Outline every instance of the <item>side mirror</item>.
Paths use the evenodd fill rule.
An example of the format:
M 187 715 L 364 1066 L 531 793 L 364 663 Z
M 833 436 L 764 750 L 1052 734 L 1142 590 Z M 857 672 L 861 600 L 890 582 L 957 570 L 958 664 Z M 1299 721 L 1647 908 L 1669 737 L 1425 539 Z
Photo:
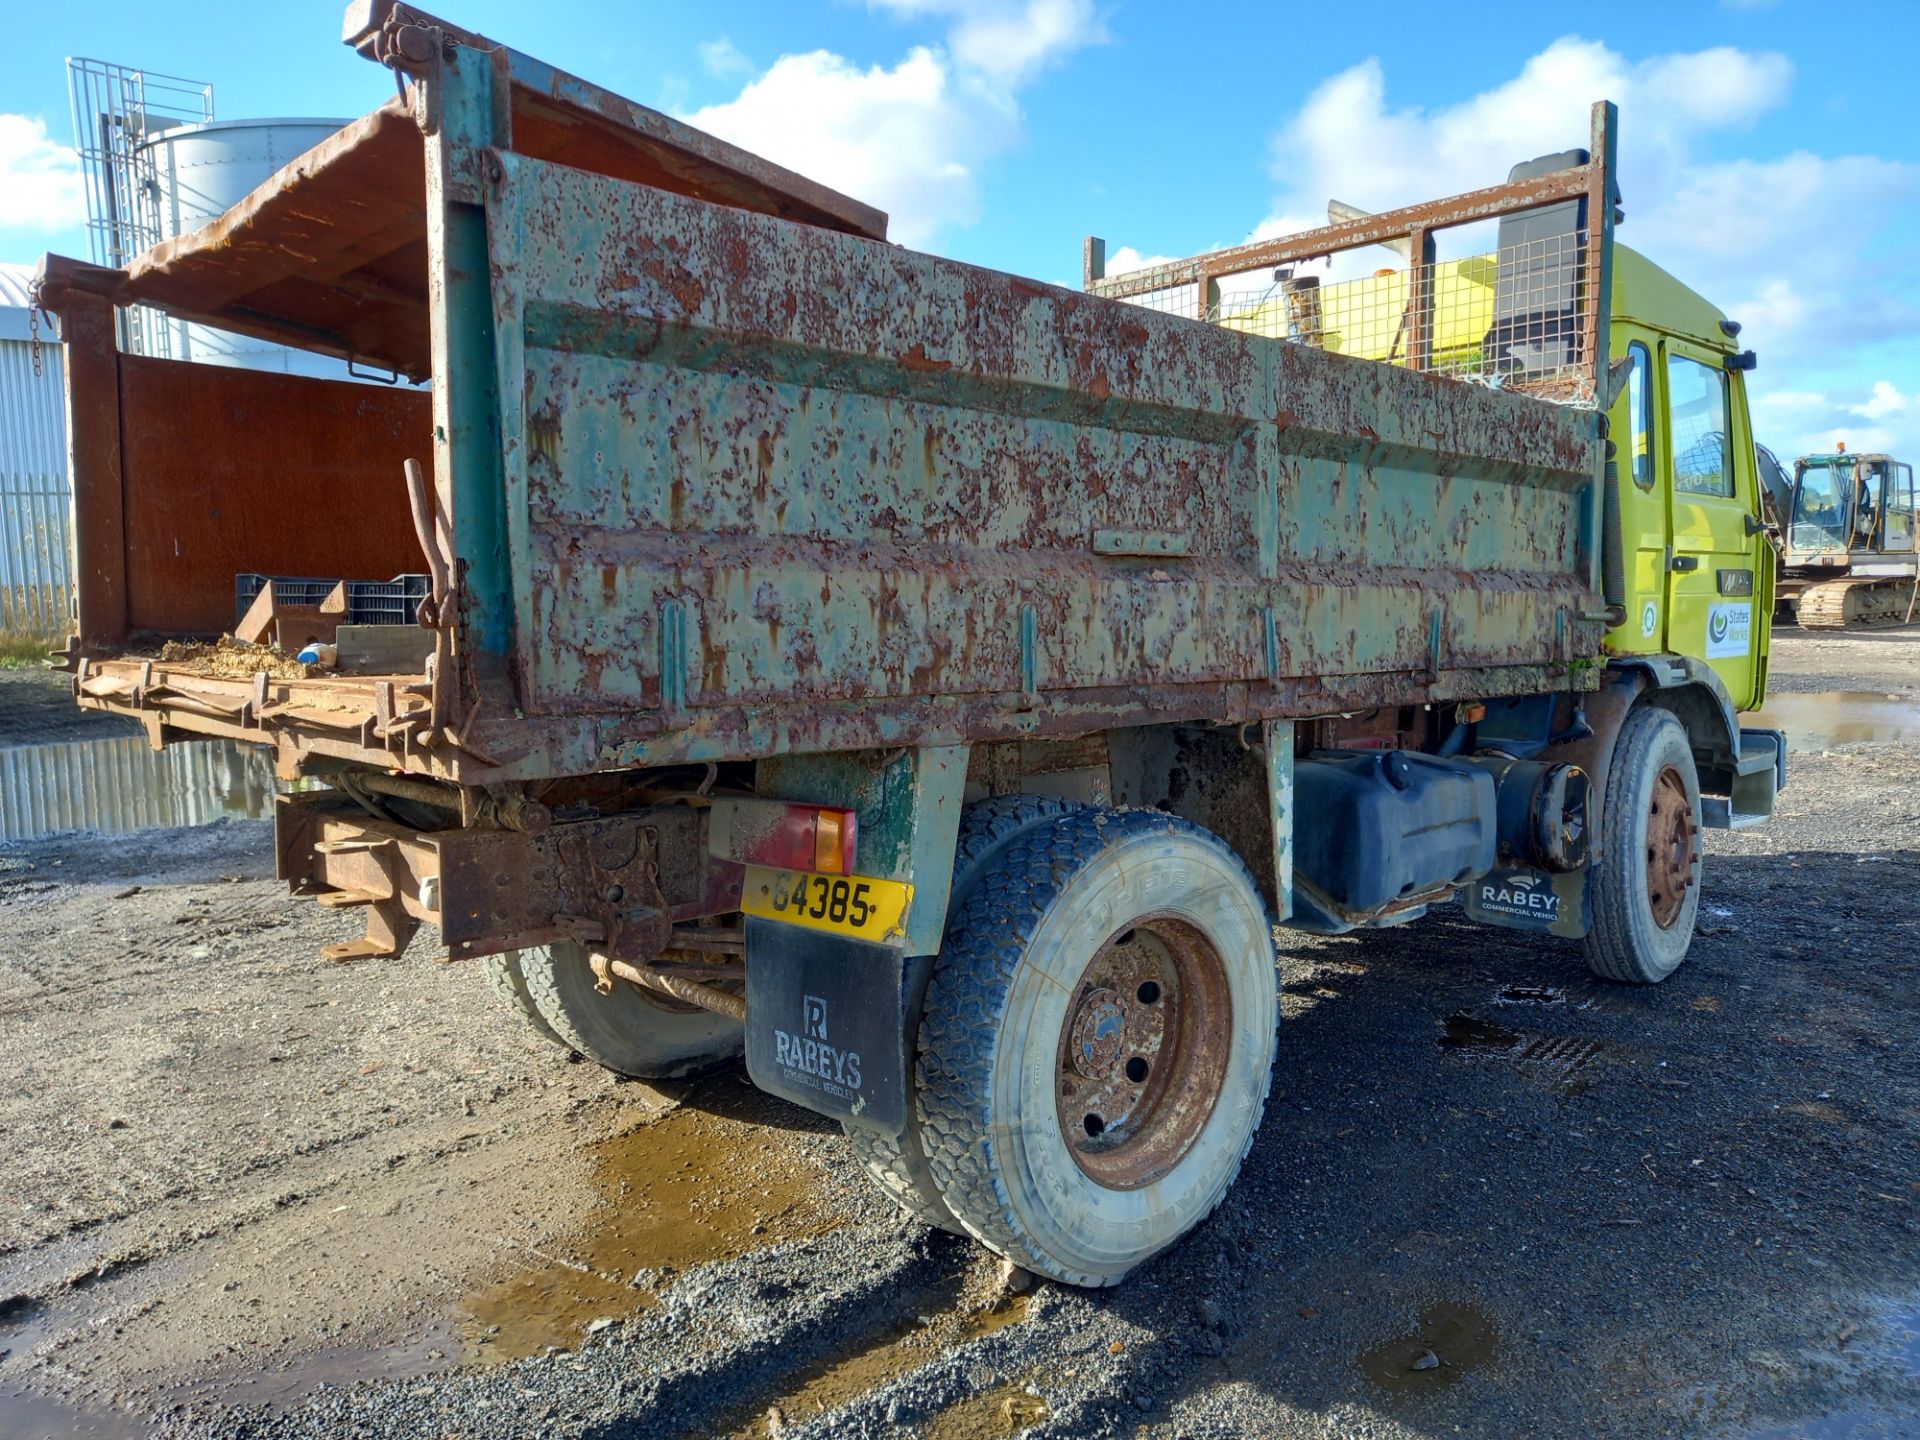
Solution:
M 1757 357 L 1754 351 L 1747 350 L 1724 357 L 1723 366 L 1728 372 L 1751 371 L 1757 367 Z

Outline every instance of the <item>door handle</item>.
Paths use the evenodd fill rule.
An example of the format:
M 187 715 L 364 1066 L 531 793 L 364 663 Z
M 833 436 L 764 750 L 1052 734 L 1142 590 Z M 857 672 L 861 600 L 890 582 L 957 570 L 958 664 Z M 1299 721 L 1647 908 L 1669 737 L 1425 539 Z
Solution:
M 1694 555 L 1674 555 L 1670 562 L 1670 570 L 1676 572 L 1689 572 L 1696 571 L 1699 566 L 1699 557 Z

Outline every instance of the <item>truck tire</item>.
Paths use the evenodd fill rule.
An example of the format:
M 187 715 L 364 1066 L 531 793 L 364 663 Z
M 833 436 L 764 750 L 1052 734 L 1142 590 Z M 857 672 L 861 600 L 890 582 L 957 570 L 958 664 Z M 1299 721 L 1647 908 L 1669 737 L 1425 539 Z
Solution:
M 1074 802 L 1051 796 L 1022 794 L 993 797 L 966 806 L 960 823 L 947 915 L 956 917 L 986 868 L 1018 835 L 1080 807 Z M 844 1127 L 855 1156 L 872 1179 L 901 1208 L 925 1224 L 962 1235 L 966 1233 L 947 1208 L 927 1161 L 914 1106 L 909 1096 L 907 1129 L 899 1136 L 886 1136 L 851 1126 Z
M 1684 727 L 1669 710 L 1643 704 L 1629 713 L 1616 740 L 1606 784 L 1600 850 L 1590 879 L 1591 927 L 1585 942 L 1588 965 L 1595 975 L 1621 983 L 1654 984 L 1666 979 L 1687 956 L 1699 901 L 1702 865 L 1701 806 L 1696 766 Z
M 528 993 L 538 1014 L 560 1042 L 615 1073 L 642 1078 L 674 1078 L 717 1065 L 742 1052 L 745 1026 L 730 1017 L 649 994 L 629 982 L 617 981 L 611 995 L 599 994 L 585 947 L 571 941 L 520 951 L 520 964 Z
M 491 986 L 526 1022 L 532 1029 L 552 1043 L 566 1044 L 541 1014 L 529 993 L 521 965 L 522 951 L 515 950 L 487 956 L 482 963 Z
M 929 988 L 916 1076 L 923 1143 L 947 1208 L 982 1244 L 1031 1271 L 1078 1286 L 1109 1286 L 1182 1237 L 1214 1209 L 1233 1181 L 1260 1123 L 1275 1053 L 1278 979 L 1271 921 L 1250 873 L 1223 841 L 1189 822 L 1159 812 L 1088 807 L 1019 835 L 991 865 L 949 931 Z

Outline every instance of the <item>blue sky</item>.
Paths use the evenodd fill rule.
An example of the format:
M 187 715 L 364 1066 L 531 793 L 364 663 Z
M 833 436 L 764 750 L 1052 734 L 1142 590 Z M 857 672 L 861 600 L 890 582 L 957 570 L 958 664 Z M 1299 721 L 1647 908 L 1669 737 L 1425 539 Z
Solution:
M 1833 442 L 1920 454 L 1920 142 L 1908 93 L 1920 44 L 1920 2 L 1790 0 L 1618 0 L 1604 7 L 1145 3 L 1139 0 L 848 0 L 844 3 L 613 4 L 605 0 L 445 0 L 447 17 L 712 129 L 891 211 L 895 239 L 975 262 L 1077 284 L 1081 237 L 1103 234 L 1116 259 L 1181 254 L 1320 221 L 1329 195 L 1377 209 L 1498 180 L 1513 161 L 1580 143 L 1591 99 L 1621 103 L 1626 243 L 1641 249 L 1743 321 L 1762 362 L 1754 379 L 1759 437 L 1788 454 Z M 358 114 L 391 94 L 391 80 L 338 44 L 338 3 L 169 7 L 98 0 L 83 8 L 31 7 L 13 17 L 0 63 L 0 259 L 29 260 L 48 248 L 85 253 L 74 216 L 63 56 L 84 54 L 212 80 L 221 116 Z

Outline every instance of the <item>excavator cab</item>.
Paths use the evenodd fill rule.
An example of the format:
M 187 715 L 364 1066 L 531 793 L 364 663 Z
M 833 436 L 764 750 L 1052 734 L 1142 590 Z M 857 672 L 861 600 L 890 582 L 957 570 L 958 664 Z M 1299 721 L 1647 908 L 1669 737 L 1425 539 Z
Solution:
M 1840 628 L 1902 623 L 1912 617 L 1920 574 L 1916 568 L 1916 494 L 1912 465 L 1885 454 L 1852 454 L 1842 451 L 1800 457 L 1795 464 L 1781 541 L 1776 595 L 1782 615 L 1810 628 Z

